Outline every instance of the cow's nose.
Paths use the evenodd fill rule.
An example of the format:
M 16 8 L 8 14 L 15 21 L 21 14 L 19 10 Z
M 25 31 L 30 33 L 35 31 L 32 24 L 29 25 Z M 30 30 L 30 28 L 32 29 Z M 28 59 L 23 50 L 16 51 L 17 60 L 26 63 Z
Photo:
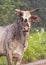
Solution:
M 27 26 L 23 28 L 23 31 L 28 32 L 29 28 L 29 26 L 28 28 Z

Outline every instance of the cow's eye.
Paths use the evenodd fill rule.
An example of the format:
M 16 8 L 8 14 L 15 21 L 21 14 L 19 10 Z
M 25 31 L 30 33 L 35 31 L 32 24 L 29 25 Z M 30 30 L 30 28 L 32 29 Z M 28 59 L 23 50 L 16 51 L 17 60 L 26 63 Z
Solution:
M 20 17 L 23 16 L 23 13 L 20 13 L 19 15 Z
M 27 22 L 27 19 L 25 19 L 24 22 Z
M 21 18 L 20 18 L 22 22 L 23 20 L 22 16 Z

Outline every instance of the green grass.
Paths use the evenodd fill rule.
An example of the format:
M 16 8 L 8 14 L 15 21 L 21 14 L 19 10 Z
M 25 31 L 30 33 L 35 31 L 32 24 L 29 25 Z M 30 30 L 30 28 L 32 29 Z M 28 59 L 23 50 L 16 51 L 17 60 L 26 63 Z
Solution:
M 0 59 L 0 65 L 7 65 L 7 61 L 5 56 L 1 56 Z
M 28 40 L 28 47 L 24 55 L 22 62 L 27 63 L 25 62 L 30 62 L 41 59 L 45 59 L 46 57 L 46 33 L 45 33 L 35 32 L 37 33 L 30 34 Z M 7 62 L 6 57 L 2 56 L 1 58 L 0 56 L 0 65 L 7 65 Z
M 41 59 L 45 59 L 46 57 L 46 33 L 42 33 L 38 32 L 34 34 L 31 34 L 28 39 L 28 44 L 29 42 L 28 47 L 24 55 L 23 60 L 25 62 L 30 62 Z

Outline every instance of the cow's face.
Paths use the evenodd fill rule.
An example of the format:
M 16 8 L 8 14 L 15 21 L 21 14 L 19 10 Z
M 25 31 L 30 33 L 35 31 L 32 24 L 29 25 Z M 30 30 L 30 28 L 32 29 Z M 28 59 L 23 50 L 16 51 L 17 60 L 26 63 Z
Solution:
M 24 32 L 28 32 L 30 28 L 30 24 L 31 18 L 30 20 L 31 16 L 30 12 L 26 11 L 23 11 L 22 17 L 21 15 L 20 18 L 21 21 L 20 21 Z
M 34 9 L 29 11 L 24 11 L 17 9 L 15 9 L 16 13 L 18 14 L 20 18 L 20 22 L 23 32 L 28 32 L 30 28 L 30 23 L 33 21 L 31 20 L 35 21 L 33 20 L 38 21 L 39 21 L 40 18 L 38 16 L 34 15 L 31 14 L 35 11 L 38 11 L 38 9 Z

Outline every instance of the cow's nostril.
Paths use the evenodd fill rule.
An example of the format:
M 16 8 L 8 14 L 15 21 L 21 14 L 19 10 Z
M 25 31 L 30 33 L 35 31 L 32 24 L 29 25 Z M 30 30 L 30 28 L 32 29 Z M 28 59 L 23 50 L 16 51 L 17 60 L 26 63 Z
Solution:
M 25 31 L 25 28 L 24 29 Z

